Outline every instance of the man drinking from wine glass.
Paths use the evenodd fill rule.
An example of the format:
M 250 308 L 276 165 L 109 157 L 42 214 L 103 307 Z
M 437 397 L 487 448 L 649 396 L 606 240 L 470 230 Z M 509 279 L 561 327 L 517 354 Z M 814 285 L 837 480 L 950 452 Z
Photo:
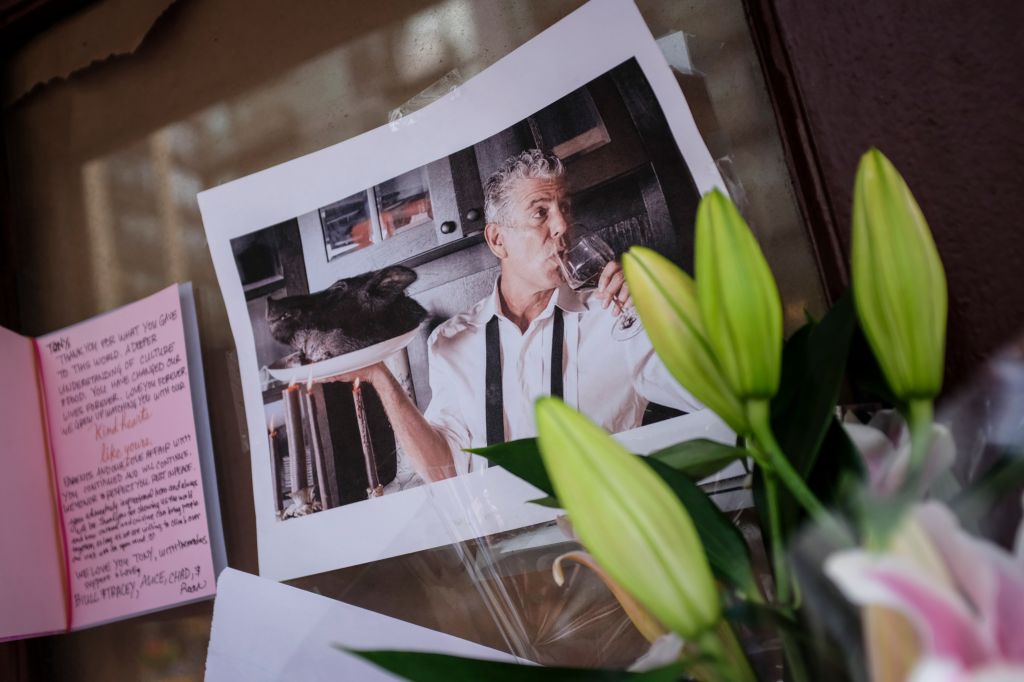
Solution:
M 401 447 L 412 456 L 420 474 L 428 480 L 440 480 L 487 464 L 462 450 L 535 435 L 532 403 L 542 395 L 557 395 L 612 433 L 638 427 L 650 401 L 689 412 L 702 408 L 667 372 L 644 333 L 620 334 L 619 315 L 631 314 L 629 294 L 619 262 L 612 257 L 590 265 L 591 280 L 570 282 L 582 287 L 577 291 L 570 286 L 560 260 L 573 236 L 564 167 L 559 158 L 532 149 L 511 157 L 485 182 L 485 241 L 500 263 L 500 272 L 491 293 L 468 310 L 447 320 L 432 333 L 428 342 L 429 379 L 433 398 L 423 415 L 382 363 L 358 372 L 360 379 L 371 382 L 380 396 Z

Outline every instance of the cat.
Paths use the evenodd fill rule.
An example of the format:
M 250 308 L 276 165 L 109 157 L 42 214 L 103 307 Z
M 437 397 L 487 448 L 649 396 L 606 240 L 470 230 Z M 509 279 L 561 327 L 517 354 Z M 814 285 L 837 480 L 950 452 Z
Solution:
M 323 291 L 267 300 L 267 319 L 272 337 L 297 351 L 299 363 L 318 362 L 367 347 L 393 338 L 416 328 L 427 316 L 427 311 L 418 303 L 404 294 L 404 290 L 418 278 L 412 269 L 397 265 L 339 280 Z

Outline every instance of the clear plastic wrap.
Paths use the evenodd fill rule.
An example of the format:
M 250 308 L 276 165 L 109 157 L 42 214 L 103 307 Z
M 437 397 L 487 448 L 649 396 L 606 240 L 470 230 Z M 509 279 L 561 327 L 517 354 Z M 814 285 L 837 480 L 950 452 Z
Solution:
M 554 518 L 513 530 L 494 533 L 494 528 L 520 525 L 506 518 L 522 512 L 507 503 L 507 473 L 481 468 L 479 459 L 475 470 L 447 481 L 450 485 L 428 487 L 432 506 L 453 540 L 449 548 L 431 552 L 457 558 L 458 566 L 446 565 L 446 570 L 465 572 L 458 582 L 470 581 L 503 647 L 524 662 L 577 667 L 629 668 L 651 651 L 653 644 L 636 627 L 606 582 L 590 567 L 570 558 L 583 550 L 567 518 L 559 509 L 545 514 Z M 678 30 L 657 41 L 670 65 L 729 192 L 744 210 L 748 205 L 743 185 L 734 168 L 729 141 L 716 118 L 703 75 L 693 68 L 685 34 Z M 767 566 L 751 495 L 749 470 L 745 463 L 736 463 L 702 480 L 701 485 L 742 531 L 763 574 Z M 732 443 L 736 436 L 723 425 L 683 416 L 620 436 L 640 455 L 689 438 L 708 437 Z M 457 97 L 462 75 L 454 70 L 387 115 L 392 128 L 415 118 L 415 112 L 438 98 Z M 458 613 L 457 590 L 443 584 L 453 573 L 436 573 L 423 562 L 419 576 L 437 597 L 439 619 L 445 610 Z M 777 647 L 753 642 L 754 658 L 766 667 L 777 663 Z

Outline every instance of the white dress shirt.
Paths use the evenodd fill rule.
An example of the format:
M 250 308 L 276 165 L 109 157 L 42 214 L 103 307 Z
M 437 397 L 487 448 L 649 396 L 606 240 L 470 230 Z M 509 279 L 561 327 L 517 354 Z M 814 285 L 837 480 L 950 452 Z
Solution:
M 503 414 L 506 441 L 535 436 L 533 405 L 537 398 L 550 394 L 550 370 L 554 306 L 561 308 L 564 321 L 565 344 L 563 355 L 564 400 L 613 434 L 639 426 L 649 401 L 692 412 L 703 407 L 674 380 L 655 353 L 645 332 L 621 341 L 613 338 L 613 328 L 619 319 L 590 292 L 575 292 L 566 285 L 555 291 L 545 309 L 532 321 L 525 333 L 502 313 L 497 284 L 491 294 L 466 311 L 446 321 L 431 334 L 428 341 L 429 378 L 432 396 L 424 417 L 447 438 L 458 473 L 482 466 L 481 458 L 468 456 L 462 449 L 486 446 L 485 383 L 486 351 L 485 326 L 497 314 L 501 351 Z

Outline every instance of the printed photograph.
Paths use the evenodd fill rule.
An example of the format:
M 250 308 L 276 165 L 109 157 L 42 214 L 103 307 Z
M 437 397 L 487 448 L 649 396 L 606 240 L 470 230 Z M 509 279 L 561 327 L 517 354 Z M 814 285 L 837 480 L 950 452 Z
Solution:
M 694 220 L 699 193 L 652 89 L 637 62 L 631 59 L 506 129 L 461 150 L 282 223 L 261 227 L 230 242 L 248 308 L 260 376 L 277 520 L 294 519 L 486 468 L 487 461 L 465 450 L 533 435 L 533 402 L 542 395 L 557 395 L 612 432 L 620 432 L 700 409 L 659 362 L 636 315 L 621 270 L 620 255 L 634 244 L 651 247 L 691 270 Z

